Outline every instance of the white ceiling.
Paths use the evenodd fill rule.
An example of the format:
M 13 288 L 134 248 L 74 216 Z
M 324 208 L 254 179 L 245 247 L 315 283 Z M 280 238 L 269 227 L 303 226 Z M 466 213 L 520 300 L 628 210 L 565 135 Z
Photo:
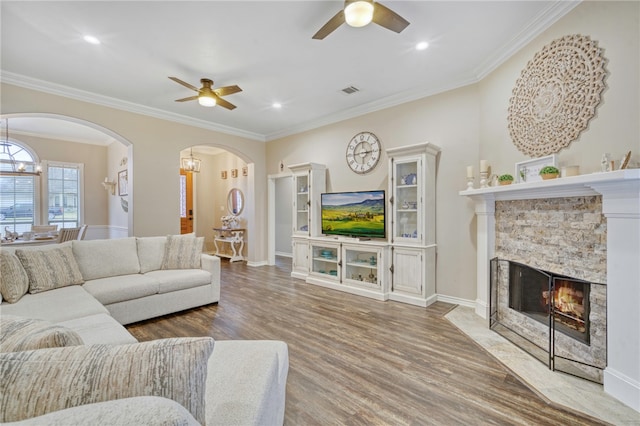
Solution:
M 381 2 L 411 22 L 400 35 L 373 24 L 357 29 L 343 25 L 321 42 L 310 37 L 344 5 L 339 1 L 1 1 L 1 55 L 2 81 L 9 83 L 264 141 L 273 139 L 476 82 L 576 5 L 577 1 L 385 1 Z M 173 100 L 196 94 L 166 78 L 173 75 L 200 88 L 199 78 L 212 78 L 215 87 L 238 84 L 244 91 L 224 98 L 238 107 L 234 110 L 201 107 L 195 102 L 178 103 Z M 25 121 L 15 124 L 16 131 L 35 132 L 36 128 Z M 89 33 L 102 41 L 97 47 L 82 40 Z M 413 48 L 418 41 L 428 41 L 431 47 L 421 52 Z M 361 90 L 349 96 L 340 91 L 349 85 Z M 280 110 L 271 106 L 275 101 L 283 104 Z

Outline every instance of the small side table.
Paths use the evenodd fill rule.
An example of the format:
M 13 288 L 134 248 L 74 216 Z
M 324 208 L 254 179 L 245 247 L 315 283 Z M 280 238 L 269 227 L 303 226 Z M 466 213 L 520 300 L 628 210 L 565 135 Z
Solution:
M 215 251 L 215 255 L 219 257 L 229 258 L 230 262 L 243 261 L 244 235 L 245 229 L 241 228 L 235 228 L 231 229 L 225 228 L 213 228 L 216 234 L 214 238 Z M 229 244 L 231 251 L 231 255 L 228 250 L 224 251 L 225 243 Z M 217 243 L 221 243 L 221 248 Z

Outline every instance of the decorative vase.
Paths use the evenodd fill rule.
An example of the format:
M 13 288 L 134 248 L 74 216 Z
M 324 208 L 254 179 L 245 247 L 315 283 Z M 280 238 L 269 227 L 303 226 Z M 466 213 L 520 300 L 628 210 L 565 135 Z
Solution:
M 548 174 L 542 174 L 540 175 L 544 181 L 545 180 L 554 179 L 558 177 L 560 175 L 557 173 L 550 173 Z

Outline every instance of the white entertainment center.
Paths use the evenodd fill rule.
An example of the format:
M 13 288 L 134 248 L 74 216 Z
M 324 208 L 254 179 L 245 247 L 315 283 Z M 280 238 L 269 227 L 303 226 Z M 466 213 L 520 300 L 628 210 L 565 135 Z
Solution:
M 321 223 L 321 194 L 326 191 L 326 166 L 314 163 L 307 163 L 289 166 L 293 174 L 292 277 L 304 279 L 308 283 L 384 301 L 393 300 L 425 307 L 436 301 L 435 275 L 436 258 L 435 221 L 435 188 L 436 164 L 440 148 L 430 143 L 420 144 L 387 150 L 389 172 L 386 199 L 386 239 L 363 239 L 323 235 Z

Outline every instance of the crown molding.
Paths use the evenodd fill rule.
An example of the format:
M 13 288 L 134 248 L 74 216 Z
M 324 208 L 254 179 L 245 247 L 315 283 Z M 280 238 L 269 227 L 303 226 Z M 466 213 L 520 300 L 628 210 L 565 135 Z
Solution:
M 474 77 L 470 77 L 453 85 L 434 88 L 434 87 L 412 89 L 397 93 L 391 96 L 384 98 L 331 114 L 283 130 L 278 132 L 271 133 L 266 135 L 267 142 L 295 134 L 315 129 L 323 126 L 332 124 L 399 105 L 442 93 L 472 84 L 476 83 L 480 80 Z
M 568 0 L 564 1 L 554 2 L 541 12 L 526 26 L 514 37 L 506 43 L 491 56 L 477 67 L 475 71 L 478 81 L 483 79 L 534 39 L 546 30 L 582 2 L 582 0 Z
M 262 135 L 254 132 L 250 132 L 228 126 L 212 123 L 206 121 L 185 116 L 117 99 L 49 82 L 2 70 L 1 73 L 1 82 L 25 88 L 95 104 L 165 120 L 227 134 L 264 142 L 266 138 Z

